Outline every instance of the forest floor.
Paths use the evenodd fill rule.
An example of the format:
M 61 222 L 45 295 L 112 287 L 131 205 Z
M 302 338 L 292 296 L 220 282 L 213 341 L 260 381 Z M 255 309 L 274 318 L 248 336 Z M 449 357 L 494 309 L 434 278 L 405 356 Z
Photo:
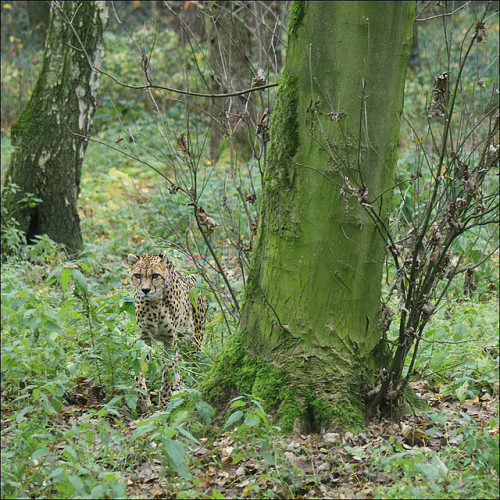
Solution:
M 25 245 L 14 220 L 2 214 L 2 285 L 1 487 L 0 498 L 499 498 L 499 277 L 498 229 L 491 229 L 491 235 L 464 234 L 453 254 L 483 264 L 475 270 L 476 291 L 466 296 L 461 282 L 447 288 L 447 297 L 424 330 L 410 386 L 429 407 L 395 419 L 374 421 L 356 434 L 347 429 L 307 435 L 284 435 L 252 396 L 238 396 L 227 409 L 213 410 L 196 389 L 233 326 L 216 305 L 211 305 L 203 350 L 199 358 L 180 360 L 189 389 L 173 397 L 169 410 L 135 419 L 137 396 L 133 380 L 146 353 L 137 336 L 126 257 L 129 252 L 147 253 L 168 247 L 184 272 L 197 270 L 185 252 L 178 251 L 193 222 L 190 205 L 157 174 L 185 180 L 187 191 L 191 182 L 190 170 L 173 172 L 182 164 L 179 149 L 165 147 L 188 129 L 199 134 L 196 140 L 203 144 L 207 125 L 202 116 L 187 115 L 184 103 L 171 101 L 165 106 L 168 128 L 163 129 L 149 106 L 146 93 L 136 94 L 101 79 L 101 102 L 94 121 L 96 143 L 91 141 L 84 156 L 79 207 L 85 251 L 73 261 L 50 239 L 42 235 L 34 245 Z M 413 203 L 410 186 L 420 184 L 424 190 L 437 162 L 432 147 L 415 147 L 429 135 L 427 107 L 433 93 L 434 79 L 448 66 L 452 83 L 463 59 L 464 40 L 469 39 L 481 2 L 470 2 L 471 9 L 456 9 L 456 15 L 417 24 L 420 51 L 405 85 L 405 117 L 411 117 L 411 125 L 402 136 L 396 185 L 408 186 L 394 191 L 394 207 L 405 207 L 404 216 L 417 221 L 420 201 Z M 220 225 L 212 236 L 235 293 L 242 293 L 244 280 L 239 270 L 239 253 L 228 242 L 247 215 L 238 201 L 244 192 L 261 197 L 261 176 L 255 163 L 237 170 L 238 178 L 224 165 L 213 165 L 201 154 L 199 174 L 203 188 L 203 207 Z M 480 111 L 497 101 L 494 89 L 498 89 L 498 15 L 487 17 L 490 36 L 482 40 L 473 64 L 463 67 L 463 99 L 470 95 L 474 106 L 465 106 L 463 123 L 485 123 Z M 38 73 L 37 59 L 21 50 L 16 27 L 2 61 L 2 118 L 19 114 Z M 165 60 L 165 73 L 157 78 L 181 87 L 192 58 L 184 43 L 158 39 L 156 60 Z M 107 68 L 131 82 L 137 75 L 137 57 L 130 52 L 130 33 L 108 32 Z M 13 147 L 6 127 L 1 138 L 2 188 Z M 160 387 L 161 355 L 153 346 L 149 377 L 152 387 Z M 488 188 L 493 198 L 498 193 L 496 171 Z M 140 23 L 135 36 L 147 40 L 146 24 Z M 406 182 L 416 171 L 424 176 L 419 183 Z M 453 137 L 474 137 L 459 126 Z M 131 155 L 146 159 L 153 170 Z M 172 30 L 157 35 L 172 37 Z M 247 199 L 257 214 L 259 207 Z M 3 2 L 5 13 L 13 8 Z M 251 237 L 239 234 L 240 242 Z
M 211 440 L 205 438 L 191 449 L 194 461 L 190 471 L 200 481 L 188 492 L 195 497 L 244 498 L 260 497 L 295 498 L 373 498 L 381 494 L 380 486 L 385 490 L 402 486 L 400 474 L 385 470 L 379 464 L 385 460 L 423 460 L 426 464 L 421 480 L 433 482 L 448 481 L 449 468 L 435 453 L 446 447 L 459 453 L 457 446 L 463 439 L 463 428 L 471 424 L 486 429 L 491 437 L 498 439 L 498 422 L 493 428 L 488 425 L 498 414 L 498 395 L 493 398 L 488 394 L 461 402 L 429 391 L 424 384 L 413 384 L 413 388 L 429 404 L 432 414 L 408 415 L 397 422 L 386 420 L 370 425 L 361 433 L 327 433 L 323 435 L 303 435 L 292 437 L 275 436 L 263 443 L 257 439 L 239 440 L 236 431 L 226 432 Z M 138 467 L 127 481 L 129 496 L 162 498 L 176 493 L 167 479 L 161 479 L 161 465 L 146 463 Z M 457 483 L 459 496 L 473 485 L 465 485 L 466 478 Z M 459 471 L 453 471 L 451 475 L 459 475 Z M 476 467 L 471 461 L 470 468 Z
M 486 429 L 491 438 L 498 439 L 499 426 L 490 427 L 493 418 L 498 416 L 498 394 L 492 398 L 488 393 L 463 402 L 432 392 L 425 383 L 413 383 L 413 388 L 420 397 L 428 403 L 431 413 L 410 414 L 396 421 L 384 420 L 370 425 L 361 433 L 327 433 L 323 435 L 303 435 L 292 437 L 275 436 L 263 443 L 257 439 L 238 440 L 237 431 L 225 432 L 211 440 L 204 438 L 190 449 L 194 460 L 190 471 L 199 481 L 191 491 L 193 497 L 250 498 L 260 496 L 260 492 L 267 492 L 266 497 L 289 498 L 374 498 L 381 485 L 388 490 L 401 484 L 400 474 L 384 470 L 379 464 L 385 460 L 404 460 L 409 457 L 431 458 L 422 478 L 432 482 L 446 481 L 450 472 L 447 465 L 435 454 L 446 447 L 459 453 L 457 446 L 463 439 L 463 428 L 471 425 Z M 176 493 L 167 479 L 161 479 L 161 465 L 149 462 L 138 466 L 127 480 L 129 496 L 162 498 Z M 466 492 L 470 486 L 463 479 L 456 484 L 462 488 L 455 493 Z M 130 432 L 135 424 L 130 422 Z M 471 460 L 470 467 L 476 467 Z M 454 470 L 451 475 L 460 473 Z
M 284 437 L 268 428 L 236 428 L 226 431 L 215 429 L 211 437 L 195 439 L 188 451 L 189 479 L 175 478 L 166 471 L 161 449 L 121 457 L 120 482 L 125 485 L 127 498 L 367 498 L 428 497 L 439 496 L 461 498 L 490 497 L 470 482 L 476 477 L 472 473 L 481 468 L 482 455 L 487 452 L 489 438 L 497 443 L 499 433 L 498 418 L 498 385 L 494 397 L 486 392 L 481 396 L 461 401 L 435 392 L 425 383 L 411 383 L 417 395 L 428 404 L 430 410 L 404 416 L 396 421 L 384 420 L 370 424 L 359 435 L 348 432 L 302 435 Z M 89 418 L 89 410 L 102 407 L 100 389 L 88 379 L 80 382 L 73 395 L 75 404 L 63 406 L 58 414 L 51 415 L 53 425 L 68 430 L 77 428 L 86 421 L 87 432 L 102 425 L 102 418 L 96 416 Z M 131 443 L 138 429 L 149 421 L 132 419 L 128 413 L 105 416 L 109 425 Z M 3 411 L 2 422 L 3 441 L 9 442 L 8 430 L 11 417 Z M 59 442 L 53 441 L 52 451 L 65 450 L 71 442 L 67 437 Z M 91 446 L 105 447 L 110 445 L 97 440 Z M 83 437 L 76 433 L 72 438 L 76 444 Z M 34 499 L 37 493 L 27 490 L 26 494 Z M 57 462 L 64 467 L 65 461 L 62 456 Z M 495 475 L 493 470 L 484 472 Z

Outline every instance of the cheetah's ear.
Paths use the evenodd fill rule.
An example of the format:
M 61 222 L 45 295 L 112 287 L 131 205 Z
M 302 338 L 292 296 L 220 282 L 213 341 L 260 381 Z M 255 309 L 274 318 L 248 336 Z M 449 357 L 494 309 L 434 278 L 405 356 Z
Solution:
M 128 263 L 131 265 L 135 264 L 136 262 L 140 260 L 140 258 L 138 255 L 134 254 L 129 254 L 127 258 Z
M 165 249 L 163 252 L 159 254 L 159 257 L 162 259 L 168 260 L 167 252 Z

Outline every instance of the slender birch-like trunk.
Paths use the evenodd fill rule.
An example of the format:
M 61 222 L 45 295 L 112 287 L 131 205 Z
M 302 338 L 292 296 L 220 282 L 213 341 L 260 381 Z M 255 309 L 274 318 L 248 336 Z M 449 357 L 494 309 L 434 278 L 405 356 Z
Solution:
M 14 148 L 6 180 L 19 186 L 20 190 L 7 196 L 4 202 L 11 210 L 29 241 L 36 235 L 46 234 L 56 241 L 64 244 L 71 254 L 77 253 L 83 246 L 77 207 L 82 162 L 87 145 L 87 136 L 91 126 L 95 109 L 100 75 L 97 70 L 101 67 L 104 48 L 103 36 L 108 17 L 106 3 L 99 1 L 67 1 L 63 2 L 51 2 L 50 22 L 41 71 L 29 101 L 11 128 L 12 143 Z M 43 201 L 34 207 L 20 202 L 29 192 Z M 91 59 L 94 69 L 89 64 L 87 56 Z

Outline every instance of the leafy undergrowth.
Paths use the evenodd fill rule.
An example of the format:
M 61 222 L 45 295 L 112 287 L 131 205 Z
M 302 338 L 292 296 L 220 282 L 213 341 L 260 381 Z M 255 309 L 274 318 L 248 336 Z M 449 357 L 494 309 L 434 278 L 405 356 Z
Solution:
M 297 498 L 352 497 L 363 498 L 428 498 L 441 497 L 494 498 L 498 497 L 498 304 L 496 298 L 487 302 L 455 300 L 437 314 L 425 336 L 426 342 L 417 361 L 417 380 L 411 384 L 418 395 L 428 403 L 429 411 L 395 421 L 374 422 L 358 435 L 347 432 L 292 437 L 282 435 L 256 399 L 239 396 L 223 414 L 217 414 L 195 389 L 220 345 L 217 311 L 211 311 L 203 353 L 198 359 L 187 353 L 181 367 L 187 389 L 173 398 L 168 410 L 138 420 L 135 411 L 137 399 L 133 378 L 149 349 L 136 335 L 124 255 L 95 253 L 91 244 L 78 261 L 69 261 L 53 242 L 42 237 L 35 246 L 24 247 L 24 260 L 8 259 L 2 268 L 2 498 L 30 497 L 89 498 L 193 498 Z M 161 359 L 156 345 L 149 375 L 152 387 L 159 389 Z M 189 270 L 189 265 L 178 254 L 175 260 Z
M 368 426 L 365 432 L 355 435 L 350 432 L 290 437 L 283 437 L 269 422 L 258 401 L 235 400 L 232 404 L 243 403 L 244 414 L 232 431 L 208 426 L 212 413 L 208 405 L 200 405 L 199 394 L 193 391 L 176 396 L 167 412 L 142 420 L 133 420 L 111 404 L 99 403 L 99 389 L 89 379 L 79 384 L 80 404 L 64 405 L 57 410 L 48 405 L 42 410 L 31 405 L 16 413 L 4 412 L 2 419 L 4 454 L 2 477 L 2 498 L 11 498 L 28 495 L 33 498 L 44 496 L 91 498 L 246 498 L 498 498 L 498 398 L 488 394 L 461 402 L 426 390 L 425 384 L 415 384 L 414 388 L 428 401 L 432 410 L 419 416 L 409 416 L 398 422 L 383 421 Z M 201 424 L 188 417 L 187 402 L 197 402 Z M 83 406 L 83 401 L 101 409 Z
M 245 395 L 235 399 L 225 413 L 217 414 L 196 389 L 221 345 L 225 322 L 215 304 L 211 305 L 203 351 L 199 357 L 186 353 L 180 366 L 187 389 L 173 398 L 167 410 L 138 420 L 136 413 L 137 395 L 133 380 L 150 348 L 137 338 L 126 256 L 130 252 L 158 251 L 158 242 L 173 242 L 170 227 L 189 223 L 183 203 L 161 195 L 162 179 L 143 165 L 113 149 L 91 142 L 84 159 L 79 207 L 86 250 L 75 261 L 68 261 L 60 246 L 42 236 L 35 245 L 25 246 L 12 222 L 2 219 L 2 241 L 16 256 L 2 256 L 2 382 L 1 403 L 2 455 L 1 498 L 31 497 L 92 498 L 498 498 L 499 453 L 498 382 L 498 253 L 494 253 L 477 271 L 477 291 L 465 301 L 460 290 L 450 287 L 449 300 L 441 306 L 424 332 L 414 368 L 413 390 L 429 405 L 429 410 L 393 421 L 372 422 L 357 436 L 347 431 L 319 435 L 283 436 L 263 409 L 259 400 Z M 105 97 L 95 119 L 96 139 L 137 154 L 144 152 L 128 137 L 129 126 L 156 152 L 163 144 L 144 102 L 135 94 L 111 101 Z M 406 91 L 407 113 L 426 123 L 427 113 L 419 103 L 441 69 L 426 73 L 417 68 L 409 73 Z M 199 173 L 211 177 L 204 194 L 209 212 L 216 215 L 217 199 L 236 197 L 219 166 L 210 175 Z M 171 137 L 176 137 L 186 129 L 182 106 L 168 105 Z M 161 383 L 159 347 L 153 345 L 149 377 L 154 396 Z M 196 270 L 191 259 L 172 249 L 172 257 L 184 273 Z M 2 137 L 2 181 L 11 151 L 10 138 Z M 426 27 L 419 28 L 425 57 L 434 57 Z M 407 144 L 402 146 L 400 168 L 414 171 Z M 242 281 L 230 255 L 225 262 L 231 281 Z M 166 46 L 166 64 L 177 58 L 174 38 Z M 119 49 L 110 64 L 123 70 Z M 116 105 L 127 123 L 119 127 L 115 112 Z M 168 176 L 164 163 L 150 162 Z M 494 84 L 484 77 L 486 87 Z
M 422 416 L 409 416 L 397 423 L 384 421 L 368 426 L 365 432 L 354 436 L 351 432 L 283 437 L 269 423 L 258 401 L 251 400 L 244 422 L 232 431 L 223 433 L 214 439 L 202 438 L 190 447 L 191 456 L 190 479 L 172 484 L 171 480 L 162 480 L 162 468 L 160 462 L 143 464 L 136 472 L 128 489 L 129 496 L 233 498 L 237 497 L 264 498 L 372 498 L 377 497 L 400 498 L 443 497 L 492 498 L 498 495 L 497 481 L 498 477 L 498 399 L 485 394 L 481 399 L 467 400 L 462 404 L 424 392 L 423 396 L 436 411 L 431 411 Z M 426 390 L 417 384 L 414 389 Z

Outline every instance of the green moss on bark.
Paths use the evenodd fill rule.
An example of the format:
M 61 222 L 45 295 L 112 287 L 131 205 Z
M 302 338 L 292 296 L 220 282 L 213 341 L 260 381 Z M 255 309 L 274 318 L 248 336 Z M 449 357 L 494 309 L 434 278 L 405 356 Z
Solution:
M 27 141 L 34 146 L 29 146 L 26 149 L 35 151 L 42 135 L 46 131 L 47 125 L 47 119 L 46 110 L 41 106 L 35 104 L 40 102 L 43 98 L 43 92 L 45 84 L 42 80 L 38 80 L 33 90 L 29 100 L 15 121 L 11 125 L 10 133 L 14 147 L 21 136 L 25 142 Z
M 270 136 L 270 142 L 267 165 L 264 174 L 264 187 L 260 229 L 264 227 L 279 231 L 281 238 L 293 238 L 296 232 L 297 216 L 293 213 L 281 214 L 279 207 L 286 205 L 286 200 L 292 193 L 295 177 L 295 171 L 296 167 L 293 158 L 299 146 L 299 139 L 297 110 L 298 102 L 297 79 L 290 75 L 284 68 L 278 87 L 275 106 L 271 117 Z M 261 263 L 261 244 L 263 237 L 259 228 L 252 256 L 254 272 L 250 275 L 245 292 L 247 298 L 261 293 L 256 277 L 260 275 L 259 267 Z M 279 214 L 274 216 L 268 219 L 267 214 Z M 253 258 L 259 256 L 258 260 Z
M 77 205 L 82 162 L 87 142 L 83 137 L 88 135 L 92 121 L 98 84 L 98 79 L 82 51 L 78 49 L 80 39 L 94 64 L 99 66 L 102 58 L 103 36 L 107 14 L 104 2 L 67 2 L 60 6 L 73 21 L 71 27 L 66 24 L 53 4 L 42 67 L 31 97 L 16 121 L 11 126 L 12 143 L 15 147 L 6 176 L 6 181 L 18 185 L 21 190 L 6 197 L 5 206 L 13 213 L 28 241 L 41 234 L 46 234 L 55 241 L 65 244 L 71 254 L 77 254 L 83 247 Z M 33 193 L 43 201 L 35 207 L 20 206 L 19 202 L 26 193 Z M 82 135 L 77 138 L 76 132 Z
M 269 201 L 273 200 L 274 195 L 280 196 L 293 186 L 294 172 L 294 166 L 292 160 L 298 148 L 299 142 L 297 115 L 298 96 L 297 89 L 297 79 L 292 76 L 284 68 L 279 84 L 276 100 L 276 104 L 271 119 L 271 141 L 267 167 L 264 181 Z
M 201 390 L 205 399 L 214 405 L 225 406 L 236 395 L 245 394 L 262 398 L 265 410 L 276 416 L 276 421 L 284 432 L 298 431 L 317 432 L 334 426 L 346 429 L 355 429 L 363 426 L 363 416 L 358 402 L 349 401 L 345 398 L 334 405 L 325 402 L 317 394 L 314 387 L 307 388 L 295 384 L 286 372 L 265 361 L 259 356 L 250 356 L 246 351 L 247 333 L 241 330 L 230 338 L 216 359 L 212 370 L 207 378 L 201 385 Z
M 289 40 L 296 36 L 297 28 L 302 24 L 304 16 L 306 12 L 307 2 L 303 0 L 296 0 L 292 2 L 289 11 L 289 21 L 287 33 Z

